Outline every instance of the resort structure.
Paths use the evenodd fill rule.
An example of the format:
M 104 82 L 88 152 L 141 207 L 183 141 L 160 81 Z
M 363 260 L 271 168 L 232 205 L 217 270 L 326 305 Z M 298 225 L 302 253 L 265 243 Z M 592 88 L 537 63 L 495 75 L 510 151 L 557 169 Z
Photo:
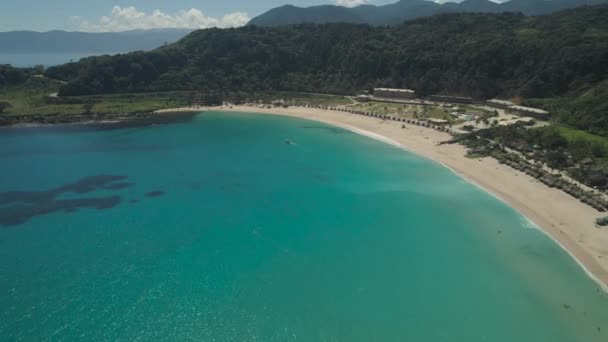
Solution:
M 374 97 L 382 98 L 403 99 L 415 99 L 415 91 L 410 89 L 405 89 L 385 88 L 374 88 Z
M 517 106 L 512 106 L 507 109 L 515 114 L 516 114 L 524 116 L 527 116 L 542 120 L 548 120 L 549 118 L 549 112 L 548 112 L 544 110 L 530 107 L 521 106 L 515 105 Z
M 365 94 L 361 94 L 356 97 L 356 100 L 359 102 L 368 102 L 372 100 L 372 96 Z
M 474 99 L 467 97 L 447 96 L 441 95 L 430 95 L 430 100 L 438 102 L 446 102 L 455 103 L 472 104 Z
M 494 99 L 490 99 L 492 100 L 487 100 L 486 103 L 489 106 L 501 109 L 507 109 L 511 107 L 516 105 L 516 104 L 510 101 L 506 100 Z
M 444 119 L 430 118 L 428 118 L 427 121 L 432 124 L 437 125 L 445 125 L 449 124 L 449 121 Z
M 486 100 L 486 105 L 496 108 L 503 109 L 511 113 L 516 115 L 530 117 L 541 120 L 548 120 L 550 113 L 546 111 L 541 109 L 523 106 L 517 105 L 511 101 L 496 99 Z

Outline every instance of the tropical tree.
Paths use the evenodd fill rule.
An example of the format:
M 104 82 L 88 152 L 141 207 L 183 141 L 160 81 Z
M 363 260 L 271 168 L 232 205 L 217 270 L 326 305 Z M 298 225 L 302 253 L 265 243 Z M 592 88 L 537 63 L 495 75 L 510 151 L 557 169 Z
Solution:
M 92 113 L 92 108 L 93 110 L 94 104 L 92 103 L 87 103 L 83 105 L 83 112 L 88 115 Z
M 488 127 L 489 123 L 489 121 L 487 117 L 485 115 L 481 120 L 486 128 Z
M 4 102 L 0 102 L 0 114 L 4 113 L 6 110 L 12 107 L 12 105 L 8 102 L 2 101 Z

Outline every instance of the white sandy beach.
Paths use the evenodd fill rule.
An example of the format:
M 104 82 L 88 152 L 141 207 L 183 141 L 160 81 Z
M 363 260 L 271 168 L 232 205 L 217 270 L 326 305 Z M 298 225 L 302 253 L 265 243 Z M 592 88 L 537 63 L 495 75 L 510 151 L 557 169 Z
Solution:
M 291 116 L 313 120 L 345 128 L 404 148 L 443 164 L 473 183 L 492 193 L 526 216 L 568 251 L 588 272 L 597 281 L 608 291 L 608 229 L 599 229 L 595 227 L 594 220 L 603 214 L 575 199 L 562 191 L 548 187 L 528 175 L 501 164 L 492 158 L 472 159 L 465 157 L 466 150 L 463 146 L 455 144 L 438 145 L 438 143 L 450 139 L 449 134 L 422 127 L 406 124 L 406 129 L 402 128 L 403 123 L 336 111 L 300 107 L 280 108 L 261 108 L 250 106 L 233 106 L 235 107 L 185 108 L 159 111 L 164 112 L 213 110 L 252 113 L 264 113 Z

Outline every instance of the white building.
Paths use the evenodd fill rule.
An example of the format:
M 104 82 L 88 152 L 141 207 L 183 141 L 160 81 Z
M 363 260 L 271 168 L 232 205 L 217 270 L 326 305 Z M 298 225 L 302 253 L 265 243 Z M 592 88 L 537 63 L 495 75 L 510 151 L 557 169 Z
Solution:
M 515 105 L 508 108 L 509 110 L 517 113 L 521 115 L 529 116 L 535 118 L 544 120 L 548 119 L 550 113 L 544 110 L 530 107 L 520 106 Z
M 505 110 L 516 114 L 522 116 L 529 116 L 537 119 L 546 120 L 549 118 L 550 113 L 544 110 L 530 107 L 521 106 L 517 105 L 510 101 L 495 99 L 487 100 L 486 103 L 488 105 L 497 108 L 505 109 Z
M 363 94 L 362 95 L 358 95 L 356 98 L 357 101 L 362 102 L 369 102 L 371 100 L 371 96 Z
M 505 109 L 515 105 L 516 104 L 510 101 L 496 99 L 492 99 L 486 101 L 487 104 L 494 107 L 501 108 Z
M 415 98 L 415 91 L 410 89 L 405 89 L 385 88 L 374 88 L 374 97 L 387 98 L 410 99 Z

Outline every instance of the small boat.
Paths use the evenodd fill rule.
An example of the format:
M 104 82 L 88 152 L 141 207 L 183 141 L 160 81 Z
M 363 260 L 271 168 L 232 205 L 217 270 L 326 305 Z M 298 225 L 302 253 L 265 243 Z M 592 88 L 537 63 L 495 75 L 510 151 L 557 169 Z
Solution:
M 294 142 L 288 139 L 285 139 L 284 142 L 285 144 L 290 145 L 294 145 Z

